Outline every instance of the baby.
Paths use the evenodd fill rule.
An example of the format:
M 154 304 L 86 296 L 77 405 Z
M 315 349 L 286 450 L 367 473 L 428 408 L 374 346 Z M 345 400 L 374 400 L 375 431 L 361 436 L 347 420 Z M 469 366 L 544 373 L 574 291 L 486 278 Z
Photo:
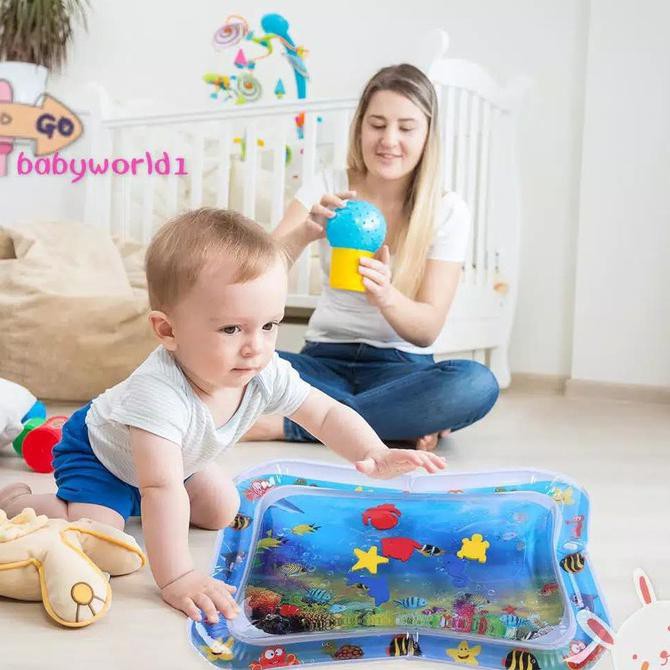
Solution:
M 141 515 L 145 544 L 152 572 L 164 601 L 199 622 L 202 613 L 210 623 L 218 622 L 218 612 L 231 619 L 239 612 L 232 587 L 194 569 L 188 545 L 189 523 L 204 529 L 220 529 L 230 524 L 239 509 L 239 496 L 230 476 L 218 468 L 214 460 L 244 435 L 262 413 L 286 415 L 370 477 L 388 478 L 422 467 L 432 473 L 445 467 L 444 460 L 428 452 L 388 449 L 358 414 L 305 383 L 291 367 L 275 353 L 277 329 L 283 317 L 287 291 L 287 267 L 282 249 L 259 225 L 230 210 L 202 209 L 177 217 L 157 232 L 146 253 L 146 272 L 151 309 L 149 321 L 160 345 L 129 377 L 74 413 L 63 428 L 62 439 L 53 451 L 57 494 L 34 495 L 26 484 L 14 484 L 0 491 L 0 507 L 11 517 L 27 506 L 48 516 L 76 520 L 86 516 L 122 529 L 128 516 Z

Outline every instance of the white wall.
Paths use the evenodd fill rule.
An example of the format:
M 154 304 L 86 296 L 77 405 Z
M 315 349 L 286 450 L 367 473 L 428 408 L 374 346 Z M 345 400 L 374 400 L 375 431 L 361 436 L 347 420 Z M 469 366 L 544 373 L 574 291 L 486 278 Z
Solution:
M 633 0 L 592 0 L 587 75 L 579 225 L 572 378 L 654 386 L 670 386 L 670 200 L 670 42 L 667 35 L 670 24 L 670 4 L 664 0 L 649 0 L 641 5 Z
M 295 40 L 310 49 L 307 62 L 311 75 L 311 97 L 356 96 L 365 80 L 380 66 L 404 60 L 426 65 L 425 34 L 439 26 L 451 33 L 451 55 L 482 63 L 502 82 L 521 72 L 535 81 L 520 122 L 520 157 L 525 215 L 518 311 L 511 352 L 513 371 L 561 375 L 570 374 L 573 305 L 586 40 L 588 28 L 587 2 L 579 0 L 419 0 L 409 4 L 402 0 L 379 3 L 369 0 L 338 0 L 325 15 L 326 4 L 304 0 L 281 0 L 222 4 L 219 0 L 200 0 L 191 4 L 173 0 L 94 0 L 87 34 L 78 34 L 65 75 L 51 78 L 50 91 L 68 102 L 76 100 L 84 82 L 97 79 L 118 99 L 153 98 L 164 101 L 165 107 L 213 106 L 201 74 L 231 59 L 219 60 L 211 45 L 212 34 L 230 13 L 243 13 L 253 26 L 265 12 L 280 12 L 290 20 Z

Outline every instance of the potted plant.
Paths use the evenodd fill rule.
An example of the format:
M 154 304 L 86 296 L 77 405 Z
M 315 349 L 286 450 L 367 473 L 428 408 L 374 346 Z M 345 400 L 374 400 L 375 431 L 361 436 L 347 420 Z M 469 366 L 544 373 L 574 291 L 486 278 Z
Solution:
M 48 70 L 58 71 L 66 61 L 68 47 L 71 42 L 75 22 L 80 21 L 86 30 L 86 10 L 89 0 L 0 0 L 0 80 L 8 80 L 13 88 L 14 101 L 33 105 L 45 90 Z

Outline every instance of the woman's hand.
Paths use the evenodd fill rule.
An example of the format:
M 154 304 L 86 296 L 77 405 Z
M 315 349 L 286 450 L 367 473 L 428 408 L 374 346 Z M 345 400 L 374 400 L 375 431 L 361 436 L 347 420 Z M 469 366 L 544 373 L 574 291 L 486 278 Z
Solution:
M 327 194 L 323 195 L 319 203 L 314 204 L 309 212 L 308 216 L 304 223 L 308 243 L 325 237 L 325 228 L 329 220 L 335 216 L 334 210 L 345 206 L 347 200 L 356 197 L 356 191 L 345 191 L 335 194 Z
M 366 295 L 370 303 L 381 309 L 392 306 L 394 300 L 396 290 L 391 283 L 390 251 L 388 245 L 383 245 L 378 254 L 379 258 L 367 258 L 365 257 L 360 259 L 359 271 L 363 278 L 363 283 L 366 289 Z

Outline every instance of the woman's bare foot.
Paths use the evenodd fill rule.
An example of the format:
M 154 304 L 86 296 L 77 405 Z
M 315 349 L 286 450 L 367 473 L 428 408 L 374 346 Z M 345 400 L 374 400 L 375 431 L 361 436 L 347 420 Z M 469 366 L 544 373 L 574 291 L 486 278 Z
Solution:
M 416 450 L 427 451 L 433 451 L 437 447 L 440 438 L 446 437 L 451 433 L 450 428 L 436 433 L 417 438 L 416 443 Z
M 241 438 L 240 441 L 263 441 L 284 440 L 284 420 L 282 416 L 278 415 L 262 415 L 256 422 Z

